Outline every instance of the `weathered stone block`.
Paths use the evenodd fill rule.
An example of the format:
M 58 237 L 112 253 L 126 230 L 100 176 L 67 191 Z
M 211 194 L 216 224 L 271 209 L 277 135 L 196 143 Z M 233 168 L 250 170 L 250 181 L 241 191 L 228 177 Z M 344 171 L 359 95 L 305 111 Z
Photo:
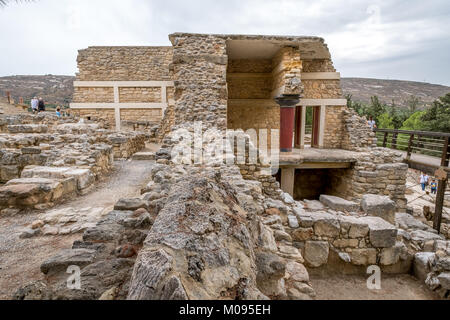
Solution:
M 54 256 L 43 263 L 40 268 L 42 273 L 47 274 L 51 271 L 58 271 L 66 269 L 68 266 L 73 265 L 80 267 L 80 268 L 93 262 L 95 255 L 96 251 L 88 249 L 64 249 Z
M 292 236 L 295 241 L 305 241 L 310 239 L 313 238 L 314 234 L 314 232 L 313 228 L 297 228 L 297 229 L 293 231 Z
M 305 245 L 305 259 L 308 265 L 312 267 L 319 267 L 327 263 L 328 259 L 329 251 L 329 245 L 327 241 L 307 241 Z
M 419 279 L 423 281 L 427 278 L 429 272 L 430 273 L 431 272 L 430 263 L 435 257 L 435 253 L 427 252 L 420 252 L 415 254 L 413 264 L 414 275 Z
M 328 195 L 321 195 L 320 197 L 320 201 L 325 205 L 334 210 L 347 211 L 353 212 L 354 211 L 358 211 L 360 205 L 354 202 L 343 199 L 339 197 Z
M 369 238 L 372 245 L 377 248 L 386 248 L 391 247 L 395 245 L 398 231 L 395 227 L 384 220 L 380 218 L 376 217 L 366 217 L 362 220 L 367 221 L 369 228 Z
M 363 249 L 353 249 L 350 254 L 351 258 L 351 263 L 357 265 L 371 265 L 376 264 L 376 259 L 377 253 L 376 249 L 372 248 L 367 248 Z
M 367 194 L 369 195 L 364 195 L 361 202 L 361 206 L 365 213 L 369 215 L 374 216 L 380 217 L 390 223 L 395 225 L 395 214 L 396 206 L 395 202 L 390 199 L 390 198 L 386 196 L 382 196 L 371 194 Z
M 340 227 L 339 223 L 337 219 L 329 218 L 323 218 L 325 219 L 321 219 L 314 224 L 314 231 L 316 235 L 320 236 L 335 237 L 339 235 L 340 231 Z

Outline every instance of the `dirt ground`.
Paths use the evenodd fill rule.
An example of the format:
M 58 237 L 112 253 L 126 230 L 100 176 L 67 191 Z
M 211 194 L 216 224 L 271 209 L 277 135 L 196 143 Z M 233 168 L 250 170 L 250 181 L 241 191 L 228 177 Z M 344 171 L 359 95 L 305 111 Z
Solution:
M 32 211 L 30 212 L 7 217 L 0 217 L 0 300 L 10 299 L 19 287 L 32 281 L 44 278 L 39 268 L 41 263 L 52 256 L 60 249 L 70 248 L 74 240 L 81 239 L 82 233 L 63 236 L 44 236 L 28 239 L 19 239 L 20 232 L 35 220 L 42 211 Z M 150 172 L 154 162 L 150 161 L 116 161 L 114 171 L 106 178 L 97 184 L 96 189 L 88 194 L 63 203 L 53 209 L 72 207 L 103 207 L 112 209 L 115 203 L 121 198 L 139 196 L 141 188 L 147 184 L 150 179 Z
M 383 275 L 381 279 L 381 290 L 368 290 L 366 283 L 368 278 L 358 275 L 336 275 L 325 277 L 311 276 L 310 279 L 312 286 L 315 290 L 317 295 L 316 300 L 435 300 L 439 298 L 422 283 L 411 275 L 403 274 L 398 275 Z

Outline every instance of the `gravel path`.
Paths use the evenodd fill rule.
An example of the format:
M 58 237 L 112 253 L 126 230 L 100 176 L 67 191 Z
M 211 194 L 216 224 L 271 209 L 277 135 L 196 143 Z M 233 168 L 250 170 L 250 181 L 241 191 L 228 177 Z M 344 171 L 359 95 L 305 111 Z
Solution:
M 425 284 L 408 274 L 401 274 L 397 275 L 382 275 L 381 280 L 381 290 L 369 290 L 367 287 L 367 277 L 356 275 L 336 275 L 325 277 L 311 276 L 310 280 L 317 295 L 316 300 L 433 300 L 440 299 L 436 295 L 427 288 Z
M 44 211 L 32 211 L 27 213 L 6 217 L 0 217 L 0 300 L 10 299 L 19 287 L 34 280 L 42 279 L 43 275 L 40 271 L 41 263 L 55 254 L 58 250 L 71 247 L 74 240 L 81 239 L 81 234 L 75 234 L 63 236 L 44 236 L 28 239 L 19 239 L 20 231 L 32 223 Z M 154 161 L 126 161 L 116 161 L 114 171 L 102 181 L 97 184 L 95 190 L 88 194 L 61 204 L 50 210 L 72 207 L 78 208 L 91 207 L 104 207 L 106 211 L 112 208 L 119 198 L 139 196 L 141 188 L 147 184 L 150 179 L 150 174 Z

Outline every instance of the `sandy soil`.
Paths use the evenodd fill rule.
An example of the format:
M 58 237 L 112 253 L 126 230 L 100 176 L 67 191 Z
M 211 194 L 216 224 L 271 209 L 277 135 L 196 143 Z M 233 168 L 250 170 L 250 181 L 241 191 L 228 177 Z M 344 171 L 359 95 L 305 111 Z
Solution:
M 74 240 L 81 239 L 81 234 L 62 236 L 45 236 L 28 239 L 19 239 L 20 231 L 37 219 L 41 212 L 36 211 L 6 217 L 0 217 L 0 299 L 9 299 L 19 287 L 32 281 L 43 278 L 40 268 L 41 263 L 55 254 L 58 250 L 71 247 Z M 115 161 L 115 170 L 105 179 L 97 184 L 96 189 L 84 196 L 73 199 L 52 209 L 71 207 L 99 207 L 112 208 L 119 198 L 139 196 L 141 188 L 147 184 L 150 179 L 150 172 L 154 162 L 150 161 L 128 161 Z
M 403 274 L 399 275 L 383 275 L 381 279 L 381 290 L 369 290 L 366 285 L 367 277 L 356 275 L 335 275 L 327 277 L 323 277 L 311 276 L 310 279 L 312 286 L 315 290 L 317 295 L 316 300 L 435 300 L 439 298 L 425 286 L 426 285 L 408 274 Z

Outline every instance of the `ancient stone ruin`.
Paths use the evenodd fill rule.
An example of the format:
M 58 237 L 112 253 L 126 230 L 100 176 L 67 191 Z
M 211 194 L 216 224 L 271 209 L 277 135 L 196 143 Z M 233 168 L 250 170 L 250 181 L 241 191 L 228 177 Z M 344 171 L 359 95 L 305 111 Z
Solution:
M 408 169 L 400 153 L 376 146 L 376 138 L 366 121 L 347 108 L 340 86 L 340 76 L 333 66 L 329 51 L 323 39 L 315 37 L 216 35 L 176 33 L 169 35 L 172 47 L 92 47 L 79 51 L 77 76 L 70 117 L 62 120 L 49 116 L 25 116 L 3 117 L 0 121 L 2 148 L 0 206 L 5 214 L 12 210 L 47 208 L 66 197 L 85 194 L 118 158 L 151 159 L 151 179 L 136 197 L 119 199 L 112 210 L 84 229 L 74 229 L 82 234 L 72 245 L 42 262 L 40 269 L 44 277 L 20 287 L 14 294 L 14 299 L 282 299 L 303 300 L 317 297 L 309 275 L 334 274 L 365 275 L 369 266 L 378 266 L 384 274 L 413 274 L 442 297 L 448 298 L 450 288 L 450 240 L 407 212 L 406 183 Z M 76 265 L 81 269 L 81 287 L 75 290 L 67 287 L 67 268 Z M 29 242 L 41 235 L 42 222 L 31 226 L 23 234 Z M 137 153 L 150 141 L 159 144 L 156 153 Z M 188 157 L 179 162 L 180 150 L 188 151 Z M 307 129 L 306 118 L 312 116 L 312 127 Z M 232 151 L 222 158 L 225 144 Z M 239 138 L 244 145 L 243 153 L 239 153 Z M 250 161 L 256 150 L 256 161 Z

